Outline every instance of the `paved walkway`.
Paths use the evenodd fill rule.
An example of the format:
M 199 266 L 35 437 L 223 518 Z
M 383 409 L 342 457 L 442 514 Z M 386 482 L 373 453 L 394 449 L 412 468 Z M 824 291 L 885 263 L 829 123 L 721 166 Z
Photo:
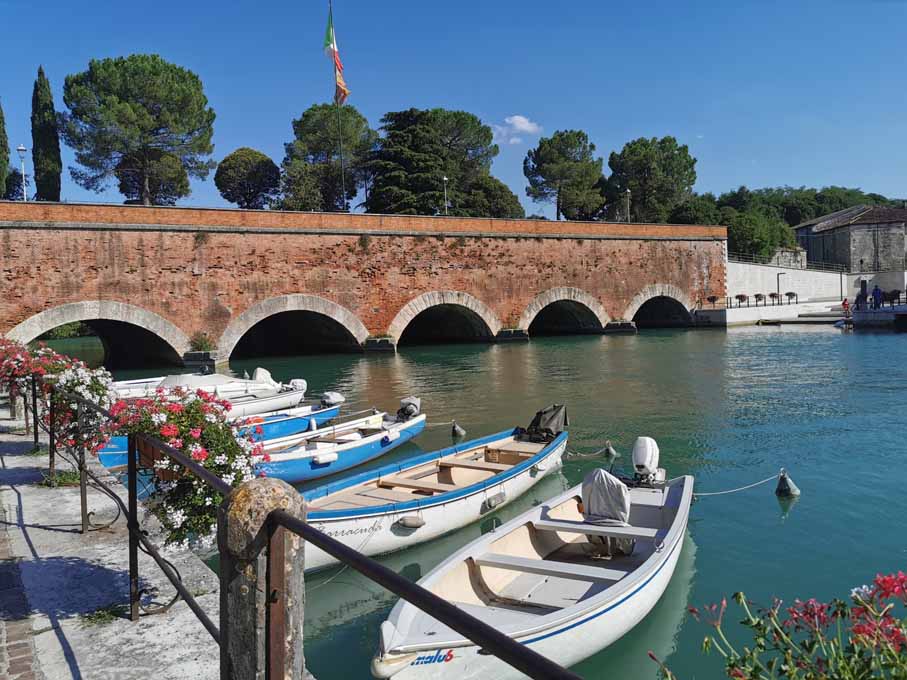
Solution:
M 6 409 L 0 411 L 0 644 L 0 678 L 15 680 L 124 680 L 153 678 L 163 680 L 212 680 L 218 677 L 218 647 L 185 604 L 179 601 L 164 615 L 144 616 L 135 624 L 126 618 L 128 595 L 128 557 L 125 521 L 111 499 L 91 487 L 88 496 L 93 523 L 101 524 L 116 519 L 111 528 L 80 534 L 79 487 L 50 488 L 42 484 L 47 455 L 32 456 L 27 453 L 32 447 L 32 438 L 16 433 L 22 426 L 9 420 Z M 161 550 L 183 576 L 183 580 L 213 620 L 217 621 L 218 578 L 192 553 Z M 141 587 L 147 591 L 146 601 L 167 602 L 175 591 L 151 558 L 140 552 Z M 141 521 L 159 547 L 163 543 L 156 520 L 147 516 Z M 125 499 L 127 490 L 106 474 L 106 481 Z M 95 462 L 94 473 L 105 474 Z

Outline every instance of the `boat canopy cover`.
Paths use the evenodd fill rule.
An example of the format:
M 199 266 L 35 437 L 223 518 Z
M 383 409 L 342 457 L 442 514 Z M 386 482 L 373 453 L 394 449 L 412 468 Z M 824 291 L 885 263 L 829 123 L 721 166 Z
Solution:
M 625 484 L 616 477 L 605 470 L 600 468 L 592 471 L 586 475 L 582 483 L 581 492 L 584 519 L 588 522 L 597 524 L 626 525 L 629 519 L 631 502 L 629 490 Z
M 404 422 L 419 415 L 421 410 L 421 398 L 410 396 L 405 398 L 401 399 L 400 406 L 396 414 L 396 422 Z
M 328 391 L 323 394 L 321 400 L 322 407 L 330 407 L 339 405 L 345 402 L 345 397 L 338 392 Z
M 550 442 L 569 425 L 569 421 L 565 405 L 554 404 L 537 412 L 527 428 L 519 428 L 516 437 L 525 441 L 538 442 Z

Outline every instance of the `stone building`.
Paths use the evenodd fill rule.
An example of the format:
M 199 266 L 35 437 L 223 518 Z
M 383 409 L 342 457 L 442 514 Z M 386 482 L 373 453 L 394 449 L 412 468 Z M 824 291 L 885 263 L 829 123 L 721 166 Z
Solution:
M 907 221 L 907 208 L 897 208 L 861 205 L 828 214 L 803 223 L 795 227 L 798 244 L 806 250 L 808 262 L 844 265 L 849 272 L 871 272 L 904 271 L 907 252 L 907 241 L 905 237 L 905 225 Z

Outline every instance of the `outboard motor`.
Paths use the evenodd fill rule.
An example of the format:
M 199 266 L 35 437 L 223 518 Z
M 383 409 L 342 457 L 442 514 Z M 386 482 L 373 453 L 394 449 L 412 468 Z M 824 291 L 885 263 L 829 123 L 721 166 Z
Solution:
M 290 380 L 289 385 L 292 390 L 301 390 L 304 394 L 307 389 L 307 381 L 303 379 L 299 378 L 295 378 Z
M 565 405 L 554 404 L 537 412 L 527 428 L 518 428 L 515 437 L 519 440 L 540 443 L 549 443 L 570 424 Z
M 321 398 L 321 405 L 326 408 L 339 405 L 345 402 L 345 397 L 337 392 L 329 392 L 324 393 Z
M 643 436 L 637 438 L 633 446 L 632 459 L 635 475 L 635 481 L 640 485 L 651 486 L 657 483 L 663 483 L 666 478 L 665 470 L 658 467 L 659 461 L 659 448 L 654 438 Z
M 401 399 L 400 406 L 396 414 L 396 422 L 405 422 L 419 415 L 421 411 L 421 399 L 417 397 L 412 396 Z

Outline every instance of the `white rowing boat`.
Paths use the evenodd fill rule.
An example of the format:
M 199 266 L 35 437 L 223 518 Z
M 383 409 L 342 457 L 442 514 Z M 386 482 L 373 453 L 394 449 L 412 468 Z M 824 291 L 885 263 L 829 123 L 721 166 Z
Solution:
M 540 437 L 529 434 L 532 429 L 515 428 L 433 452 L 422 454 L 303 492 L 307 505 L 307 520 L 313 527 L 365 555 L 385 554 L 427 541 L 470 524 L 519 497 L 545 476 L 560 467 L 568 433 L 560 431 L 566 423 L 566 410 L 557 406 L 557 422 Z M 306 547 L 305 566 L 308 572 L 335 564 L 337 560 L 309 543 Z
M 684 476 L 666 482 L 658 481 L 629 488 L 628 522 L 602 525 L 588 521 L 580 511 L 581 486 L 574 487 L 463 547 L 418 582 L 421 586 L 565 667 L 579 662 L 618 640 L 642 620 L 660 599 L 675 569 L 683 544 L 693 490 L 693 477 Z M 378 653 L 372 664 L 372 673 L 377 678 L 416 679 L 519 678 L 523 675 L 491 654 L 483 654 L 472 642 L 407 602 L 399 601 L 381 627 Z M 609 559 L 602 559 L 602 542 L 633 542 L 628 555 L 612 549 Z

